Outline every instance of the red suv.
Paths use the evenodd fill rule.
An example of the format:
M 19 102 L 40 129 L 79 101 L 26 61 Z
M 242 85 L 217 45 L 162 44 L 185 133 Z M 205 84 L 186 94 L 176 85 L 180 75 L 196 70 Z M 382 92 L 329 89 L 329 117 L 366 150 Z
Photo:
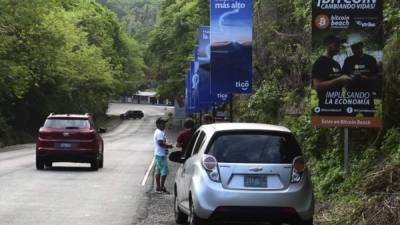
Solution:
M 46 166 L 51 167 L 53 162 L 65 162 L 90 163 L 91 169 L 96 170 L 99 168 L 103 168 L 104 150 L 103 140 L 99 134 L 105 132 L 105 129 L 96 130 L 92 117 L 88 114 L 80 115 L 74 115 L 70 114 L 64 115 L 56 115 L 50 114 L 47 118 L 43 126 L 39 130 L 38 139 L 36 145 L 36 168 L 41 171 Z

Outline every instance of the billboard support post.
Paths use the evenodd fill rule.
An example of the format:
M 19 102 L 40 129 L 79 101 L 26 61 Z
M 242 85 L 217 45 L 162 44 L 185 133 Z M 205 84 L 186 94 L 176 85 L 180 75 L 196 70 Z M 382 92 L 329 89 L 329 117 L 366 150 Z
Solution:
M 212 107 L 212 111 L 213 123 L 215 122 L 216 112 L 216 107 L 217 107 L 215 103 L 214 103 Z
M 229 106 L 230 110 L 230 122 L 233 122 L 233 94 L 230 94 L 230 108 Z
M 346 174 L 348 174 L 350 173 L 349 156 L 349 128 L 344 128 L 344 166 Z

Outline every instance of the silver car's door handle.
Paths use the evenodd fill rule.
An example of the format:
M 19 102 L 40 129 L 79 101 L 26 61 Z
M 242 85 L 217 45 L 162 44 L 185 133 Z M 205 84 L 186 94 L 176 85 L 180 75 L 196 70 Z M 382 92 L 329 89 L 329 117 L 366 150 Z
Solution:
M 182 172 L 181 176 L 183 177 L 186 171 L 185 165 L 183 165 Z

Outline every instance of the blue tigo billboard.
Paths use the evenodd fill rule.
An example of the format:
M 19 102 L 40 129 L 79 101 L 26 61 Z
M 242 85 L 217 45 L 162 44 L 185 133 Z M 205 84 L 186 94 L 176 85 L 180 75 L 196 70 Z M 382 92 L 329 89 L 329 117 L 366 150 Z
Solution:
M 252 93 L 252 87 L 252 16 L 253 8 L 252 0 L 211 0 L 211 26 L 210 30 L 211 36 L 211 93 Z
M 199 41 L 198 58 L 197 58 L 199 66 L 198 67 L 197 73 L 199 76 L 200 81 L 199 82 L 199 93 L 198 100 L 200 105 L 208 105 L 209 107 L 215 104 L 224 103 L 229 102 L 228 94 L 216 93 L 211 93 L 210 68 L 210 59 L 211 55 L 210 50 L 210 26 L 199 26 Z

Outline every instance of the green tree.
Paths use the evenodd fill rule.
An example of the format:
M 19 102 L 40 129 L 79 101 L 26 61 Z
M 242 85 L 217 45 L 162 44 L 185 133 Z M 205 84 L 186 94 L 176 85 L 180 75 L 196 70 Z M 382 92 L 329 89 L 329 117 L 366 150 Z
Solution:
M 98 116 L 104 114 L 108 106 L 109 101 L 114 94 L 120 92 L 135 92 L 136 86 L 128 85 L 129 81 L 140 83 L 146 68 L 143 63 L 142 50 L 135 40 L 129 37 L 119 24 L 117 18 L 111 11 L 92 1 L 80 0 L 68 0 L 62 1 L 52 0 L 22 1 L 0 0 L 0 102 L 1 106 L 0 111 L 0 142 L 6 143 L 13 139 L 18 142 L 21 137 L 36 133 L 38 127 L 43 123 L 43 119 L 51 112 L 60 113 L 83 113 L 88 112 Z
M 190 61 L 193 57 L 194 46 L 198 39 L 198 26 L 204 24 L 209 24 L 209 5 L 208 1 L 196 0 L 171 0 L 162 2 L 160 16 L 155 28 L 150 34 L 149 39 L 150 39 L 146 57 L 147 61 L 151 68 L 150 74 L 158 81 L 158 93 L 167 98 L 174 98 L 178 99 L 183 97 L 183 89 L 186 72 Z
M 160 8 L 161 0 L 98 0 L 98 2 L 105 5 L 113 11 L 117 13 L 118 16 L 123 23 L 128 33 L 141 43 L 145 43 L 149 32 L 154 27 L 152 26 L 156 23 L 156 19 Z

